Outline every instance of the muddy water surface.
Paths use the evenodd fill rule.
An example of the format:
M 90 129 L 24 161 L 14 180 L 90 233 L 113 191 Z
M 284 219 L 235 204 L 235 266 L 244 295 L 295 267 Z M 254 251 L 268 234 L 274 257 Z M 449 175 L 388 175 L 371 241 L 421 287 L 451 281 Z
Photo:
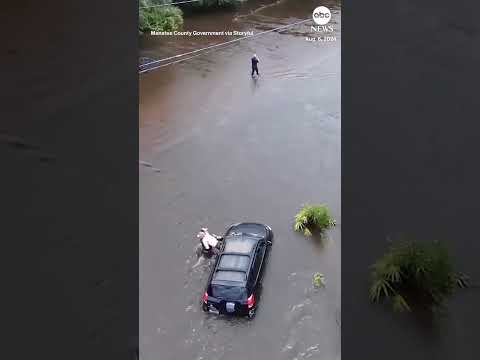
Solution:
M 140 165 L 140 351 L 143 359 L 176 360 L 315 359 L 340 360 L 340 125 L 340 6 L 330 2 L 337 42 L 309 43 L 304 37 L 319 35 L 311 32 L 312 21 L 279 33 L 271 33 L 208 53 L 140 76 L 140 159 L 154 167 Z M 200 303 L 210 266 L 208 262 L 197 263 L 194 236 L 200 226 L 208 226 L 213 233 L 222 233 L 232 222 L 253 221 L 269 224 L 275 232 L 275 241 L 264 279 L 263 295 L 256 318 L 251 320 L 210 316 L 201 311 Z M 267 6 L 270 2 L 251 1 L 237 11 L 191 16 L 186 19 L 184 29 L 193 31 L 252 30 L 256 33 L 310 17 L 318 2 L 286 0 Z M 339 224 L 321 244 L 292 232 L 293 217 L 301 205 L 308 202 L 328 204 Z M 144 38 L 141 42 L 141 55 L 157 59 L 232 39 L 213 37 Z M 260 79 L 250 78 L 250 56 L 255 52 L 260 56 Z M 312 286 L 312 274 L 318 271 L 325 275 L 326 287 L 316 291 Z

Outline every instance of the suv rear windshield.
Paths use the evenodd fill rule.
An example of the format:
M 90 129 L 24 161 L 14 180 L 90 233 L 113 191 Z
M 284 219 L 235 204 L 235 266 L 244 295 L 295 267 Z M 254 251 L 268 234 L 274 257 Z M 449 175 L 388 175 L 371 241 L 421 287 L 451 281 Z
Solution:
M 233 281 L 242 282 L 246 280 L 246 276 L 245 272 L 237 271 L 216 271 L 213 278 L 214 280 L 227 281 Z
M 224 300 L 230 300 L 235 301 L 246 300 L 248 296 L 245 287 L 236 286 L 216 285 L 212 285 L 212 296 Z

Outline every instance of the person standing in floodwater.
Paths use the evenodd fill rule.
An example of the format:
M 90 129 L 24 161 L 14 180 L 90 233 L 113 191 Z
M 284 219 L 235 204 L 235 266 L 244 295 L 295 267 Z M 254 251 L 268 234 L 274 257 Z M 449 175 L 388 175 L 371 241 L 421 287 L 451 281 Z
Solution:
M 259 75 L 258 66 L 259 60 L 256 54 L 255 53 L 251 59 L 252 69 L 251 76 L 254 76 L 255 71 L 258 77 Z

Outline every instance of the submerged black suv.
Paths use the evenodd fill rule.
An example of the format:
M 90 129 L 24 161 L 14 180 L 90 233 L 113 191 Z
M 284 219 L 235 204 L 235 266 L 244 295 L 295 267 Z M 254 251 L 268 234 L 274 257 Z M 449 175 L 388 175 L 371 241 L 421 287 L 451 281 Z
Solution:
M 259 297 L 264 266 L 273 240 L 273 233 L 270 227 L 262 224 L 252 223 L 241 223 L 230 226 L 225 235 L 221 250 L 211 273 L 206 290 L 203 296 L 203 310 L 208 312 L 246 316 L 252 318 L 255 314 Z

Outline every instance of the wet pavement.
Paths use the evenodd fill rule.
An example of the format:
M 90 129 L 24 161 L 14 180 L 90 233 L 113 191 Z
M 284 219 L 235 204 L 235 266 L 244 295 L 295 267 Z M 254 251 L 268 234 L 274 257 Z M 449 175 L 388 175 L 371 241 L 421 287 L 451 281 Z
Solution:
M 143 359 L 181 360 L 310 359 L 340 360 L 340 258 L 340 163 L 340 11 L 331 3 L 336 42 L 307 42 L 305 36 L 312 35 L 309 22 L 279 33 L 274 32 L 211 52 L 140 76 L 140 190 L 140 352 Z M 262 222 L 271 226 L 275 234 L 275 241 L 265 274 L 262 300 L 254 320 L 210 316 L 201 311 L 201 298 L 209 272 L 209 262 L 197 263 L 195 235 L 201 226 L 207 226 L 214 233 L 220 234 L 232 223 L 242 221 Z M 252 30 L 259 32 L 308 18 L 318 2 L 286 0 L 259 9 L 261 2 L 253 1 L 239 11 L 193 16 L 185 20 L 185 29 L 205 31 L 228 30 Z M 338 223 L 321 244 L 293 232 L 293 217 L 304 203 L 327 203 Z M 179 39 L 148 38 L 141 41 L 141 56 L 158 59 L 231 39 L 216 37 L 183 37 Z M 260 79 L 250 78 L 250 56 L 255 52 L 260 56 Z M 325 275 L 326 288 L 313 290 L 312 277 L 317 271 Z

